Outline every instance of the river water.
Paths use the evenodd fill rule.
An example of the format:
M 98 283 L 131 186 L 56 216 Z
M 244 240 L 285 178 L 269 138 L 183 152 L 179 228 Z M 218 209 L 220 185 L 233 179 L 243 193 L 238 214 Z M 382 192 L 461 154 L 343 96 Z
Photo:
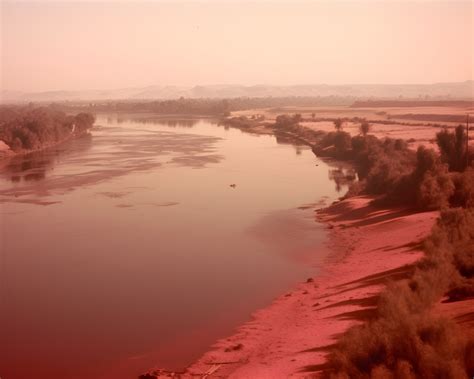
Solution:
M 308 148 L 278 142 L 274 136 L 248 134 L 235 129 L 227 129 L 209 120 L 164 120 L 151 115 L 99 115 L 91 136 L 73 140 L 55 148 L 2 162 L 0 174 L 0 377 L 6 379 L 43 378 L 54 379 L 113 379 L 132 378 L 152 367 L 182 368 L 198 357 L 217 339 L 230 334 L 235 327 L 249 319 L 251 313 L 314 273 L 326 253 L 324 228 L 314 221 L 314 204 L 329 203 L 341 195 L 329 174 L 331 167 L 317 159 Z

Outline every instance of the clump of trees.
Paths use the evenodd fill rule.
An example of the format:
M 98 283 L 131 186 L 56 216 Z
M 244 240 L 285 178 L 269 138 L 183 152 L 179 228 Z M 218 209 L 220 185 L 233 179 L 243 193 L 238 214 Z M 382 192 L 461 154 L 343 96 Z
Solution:
M 442 164 L 433 149 L 426 149 L 421 145 L 417 152 L 417 164 L 414 172 L 412 175 L 412 185 L 415 191 L 415 195 L 416 203 L 420 209 L 433 210 L 443 208 L 449 206 L 449 200 L 454 192 L 454 185 L 448 173 L 446 165 Z
M 297 114 L 291 115 L 284 114 L 282 115 L 278 115 L 275 120 L 275 127 L 278 128 L 288 128 L 299 127 L 299 123 L 303 120 L 301 114 Z
M 341 130 L 337 130 L 339 131 L 326 133 L 318 143 L 313 150 L 318 155 L 326 156 L 330 156 L 338 159 L 345 160 L 349 159 L 352 155 L 351 137 L 350 134 Z
M 381 140 L 374 138 L 366 138 L 362 137 L 362 142 L 359 138 L 354 138 L 353 146 L 358 146 L 355 164 L 358 168 L 359 176 L 365 185 L 365 192 L 376 195 L 387 194 L 391 194 L 394 189 L 400 187 L 400 191 L 406 189 L 402 185 L 402 179 L 408 176 L 411 172 L 415 163 L 415 157 L 413 153 L 402 140 L 387 139 Z
M 437 142 L 443 162 L 448 163 L 450 171 L 464 171 L 468 166 L 470 159 L 467 147 L 467 134 L 463 125 L 459 125 L 454 132 L 450 132 L 446 127 L 436 135 Z
M 468 167 L 465 171 L 461 173 L 457 172 L 450 174 L 454 185 L 454 192 L 450 200 L 451 206 L 456 207 L 462 207 L 466 208 L 470 207 L 474 207 L 474 167 Z
M 405 140 L 388 138 L 380 139 L 368 134 L 371 126 L 362 121 L 360 128 L 362 134 L 352 137 L 342 130 L 326 133 L 318 139 L 313 148 L 314 153 L 321 156 L 327 156 L 342 160 L 350 160 L 354 162 L 358 177 L 357 191 L 369 194 L 383 196 L 378 200 L 394 203 L 403 203 L 417 207 L 421 210 L 432 210 L 452 206 L 465 206 L 474 202 L 473 169 L 467 164 L 472 161 L 466 146 L 466 135 L 462 126 L 457 127 L 454 133 L 444 129 L 436 137 L 441 154 L 436 153 L 433 149 L 428 149 L 422 146 L 415 152 L 410 149 Z M 350 194 L 355 194 L 353 187 Z
M 61 141 L 73 135 L 80 135 L 84 133 L 93 126 L 95 119 L 90 113 L 80 113 L 74 116 L 66 114 L 51 107 L 39 107 L 28 106 L 24 107 L 4 107 L 0 108 L 0 140 L 4 141 L 13 151 L 30 150 L 35 150 Z
M 248 116 L 237 116 L 239 117 L 234 117 L 221 120 L 222 125 L 231 126 L 240 129 L 246 129 L 248 130 L 264 121 L 262 119 L 250 118 L 246 117 Z

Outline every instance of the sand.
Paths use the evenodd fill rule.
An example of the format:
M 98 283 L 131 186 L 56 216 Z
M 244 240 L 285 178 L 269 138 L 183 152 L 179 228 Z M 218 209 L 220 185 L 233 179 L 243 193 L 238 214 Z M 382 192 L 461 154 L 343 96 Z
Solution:
M 420 241 L 429 234 L 438 212 L 415 213 L 403 208 L 377 208 L 370 204 L 371 197 L 355 197 L 340 201 L 315 213 L 315 217 L 327 225 L 329 234 L 328 247 L 331 251 L 319 274 L 301 283 L 291 291 L 277 298 L 270 306 L 256 312 L 250 321 L 239 328 L 232 336 L 220 340 L 206 353 L 183 373 L 180 377 L 233 378 L 272 378 L 305 377 L 317 375 L 317 365 L 324 363 L 327 347 L 334 343 L 338 335 L 356 323 L 361 322 L 371 316 L 371 308 L 375 307 L 377 296 L 387 282 L 409 275 L 412 269 L 411 265 L 424 254 L 418 248 Z M 163 372 L 160 377 L 167 377 Z

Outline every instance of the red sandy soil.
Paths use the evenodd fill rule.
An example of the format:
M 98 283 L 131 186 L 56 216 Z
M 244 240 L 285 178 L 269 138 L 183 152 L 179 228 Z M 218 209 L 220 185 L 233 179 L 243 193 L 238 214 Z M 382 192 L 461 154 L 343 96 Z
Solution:
M 240 327 L 231 337 L 220 340 L 212 348 L 186 370 L 180 377 L 185 378 L 199 377 L 206 378 L 266 378 L 311 377 L 318 376 L 311 366 L 324 363 L 327 347 L 334 343 L 338 335 L 356 323 L 366 320 L 372 314 L 371 309 L 376 306 L 377 295 L 388 281 L 403 278 L 411 273 L 411 265 L 423 255 L 418 248 L 419 243 L 430 231 L 438 212 L 413 213 L 403 208 L 384 209 L 373 207 L 368 197 L 354 197 L 339 202 L 317 212 L 317 218 L 328 226 L 330 236 L 328 246 L 332 252 L 318 275 L 299 285 L 292 291 L 276 299 L 270 306 L 255 313 L 252 320 Z M 168 376 L 163 373 L 160 377 Z

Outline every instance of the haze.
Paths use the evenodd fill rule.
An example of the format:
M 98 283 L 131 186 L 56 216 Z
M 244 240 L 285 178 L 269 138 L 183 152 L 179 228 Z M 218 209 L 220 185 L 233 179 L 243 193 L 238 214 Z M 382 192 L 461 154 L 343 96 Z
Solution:
M 2 1 L 1 6 L 1 86 L 2 90 L 29 91 L 103 89 L 152 85 L 243 84 L 276 84 L 280 85 L 320 83 L 334 84 L 355 83 L 427 83 L 471 80 L 473 76 L 473 15 L 472 2 L 395 2 L 391 1 L 341 2 L 256 2 L 243 4 L 235 2 L 43 2 L 24 2 Z

